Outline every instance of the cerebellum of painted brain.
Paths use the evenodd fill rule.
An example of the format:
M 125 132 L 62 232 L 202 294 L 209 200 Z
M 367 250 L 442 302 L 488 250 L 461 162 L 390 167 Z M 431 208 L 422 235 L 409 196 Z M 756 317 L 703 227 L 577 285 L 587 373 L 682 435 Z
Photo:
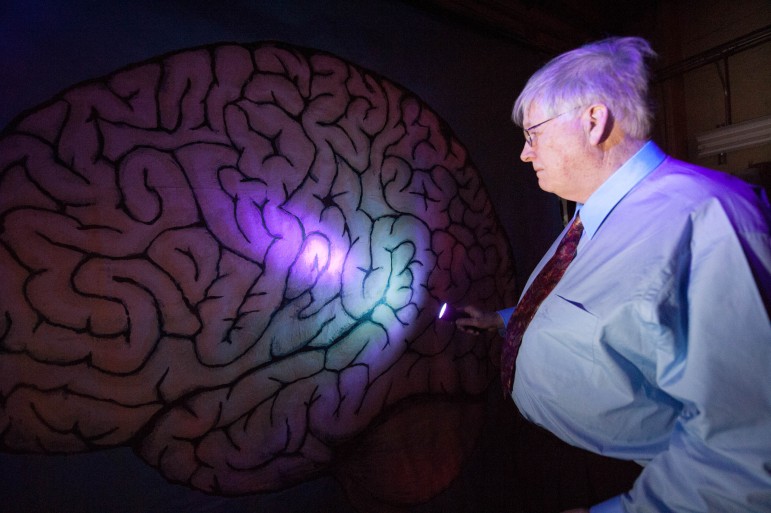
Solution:
M 459 410 L 443 406 L 449 398 L 480 396 L 496 374 L 494 340 L 464 335 L 435 318 L 443 301 L 499 307 L 511 302 L 513 271 L 507 243 L 478 175 L 465 150 L 441 119 L 418 98 L 388 80 L 332 55 L 276 43 L 247 46 L 217 45 L 158 58 L 69 89 L 10 125 L 0 143 L 0 445 L 15 452 L 76 452 L 129 444 L 169 479 L 211 492 L 236 493 L 276 490 L 312 477 L 334 462 L 337 449 L 379 424 L 378 437 L 398 404 L 400 426 L 418 397 L 437 401 L 431 408 L 457 420 Z

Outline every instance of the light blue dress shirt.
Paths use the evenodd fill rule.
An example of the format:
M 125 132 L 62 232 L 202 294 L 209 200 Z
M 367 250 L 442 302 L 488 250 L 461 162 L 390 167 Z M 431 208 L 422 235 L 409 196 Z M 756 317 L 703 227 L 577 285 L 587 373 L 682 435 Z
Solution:
M 645 468 L 630 491 L 592 508 L 591 512 L 771 512 L 771 325 L 767 308 L 771 287 L 771 208 L 764 196 L 736 178 L 669 158 L 650 141 L 579 207 L 584 230 L 575 258 L 558 284 L 540 307 L 525 334 L 518 358 L 512 397 L 524 416 L 571 444 L 608 456 L 640 462 Z M 560 236 L 533 272 L 526 288 L 555 251 Z M 511 310 L 500 312 L 507 322 Z

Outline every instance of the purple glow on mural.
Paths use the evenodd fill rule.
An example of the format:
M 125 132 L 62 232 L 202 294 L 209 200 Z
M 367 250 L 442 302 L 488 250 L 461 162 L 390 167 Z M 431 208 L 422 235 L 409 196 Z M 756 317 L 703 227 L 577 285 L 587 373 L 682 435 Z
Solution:
M 383 78 L 324 53 L 277 44 L 221 45 L 181 52 L 126 69 L 66 91 L 7 128 L 0 141 L 0 447 L 10 451 L 77 452 L 128 444 L 167 478 L 211 493 L 232 494 L 275 491 L 326 472 L 336 475 L 354 497 L 362 481 L 353 478 L 367 468 L 369 497 L 389 503 L 414 503 L 434 495 L 455 476 L 482 423 L 483 392 L 496 374 L 497 355 L 491 335 L 471 337 L 435 319 L 440 300 L 500 307 L 511 302 L 513 271 L 505 240 L 475 168 L 447 126 L 419 99 Z M 382 461 L 383 445 L 413 461 L 415 474 L 432 478 L 403 484 L 389 470 L 400 458 Z M 427 442 L 421 445 L 403 445 L 407 433 Z M 421 422 L 420 435 L 413 434 L 412 421 Z

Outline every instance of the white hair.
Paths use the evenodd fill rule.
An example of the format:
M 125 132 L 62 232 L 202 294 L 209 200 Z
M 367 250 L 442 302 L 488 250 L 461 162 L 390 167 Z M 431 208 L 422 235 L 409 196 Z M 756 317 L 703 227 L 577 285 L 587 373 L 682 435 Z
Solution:
M 649 95 L 649 70 L 645 59 L 657 56 L 647 41 L 638 37 L 614 37 L 591 43 L 557 56 L 540 69 L 530 78 L 514 104 L 512 119 L 518 126 L 522 126 L 525 113 L 529 110 L 533 102 L 537 102 L 547 116 L 554 116 L 573 109 L 597 103 L 605 104 L 616 121 L 625 133 L 634 138 L 643 140 L 649 137 L 653 121 L 653 110 Z

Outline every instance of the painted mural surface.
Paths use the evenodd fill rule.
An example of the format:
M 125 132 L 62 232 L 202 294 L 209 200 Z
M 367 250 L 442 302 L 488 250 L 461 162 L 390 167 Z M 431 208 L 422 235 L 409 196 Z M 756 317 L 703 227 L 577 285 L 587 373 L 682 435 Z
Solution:
M 226 495 L 273 492 L 329 472 L 343 483 L 355 504 L 408 504 L 429 499 L 451 482 L 474 443 L 484 415 L 484 392 L 495 377 L 498 357 L 494 336 L 468 336 L 435 319 L 442 301 L 500 307 L 512 303 L 513 271 L 507 244 L 473 163 L 449 129 L 421 100 L 393 83 L 332 55 L 275 43 L 251 45 L 216 45 L 167 55 L 74 87 L 18 119 L 0 136 L 0 449 L 13 452 L 72 453 L 126 445 L 170 480 L 211 493 Z

